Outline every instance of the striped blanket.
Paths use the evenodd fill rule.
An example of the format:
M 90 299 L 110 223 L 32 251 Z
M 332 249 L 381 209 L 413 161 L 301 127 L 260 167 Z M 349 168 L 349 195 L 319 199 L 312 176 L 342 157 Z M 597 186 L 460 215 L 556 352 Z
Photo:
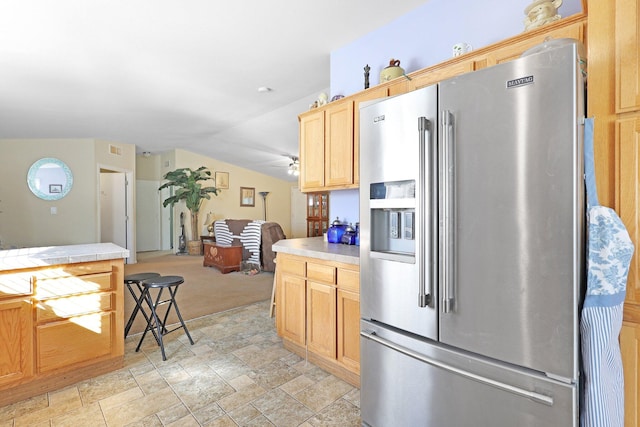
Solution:
M 262 266 L 261 253 L 261 228 L 265 221 L 261 220 L 255 220 L 250 222 L 245 226 L 243 231 L 238 235 L 232 234 L 225 220 L 217 220 L 214 224 L 216 243 L 223 245 L 232 245 L 235 238 L 238 239 L 244 248 L 249 251 L 250 255 L 246 261 L 259 266 Z

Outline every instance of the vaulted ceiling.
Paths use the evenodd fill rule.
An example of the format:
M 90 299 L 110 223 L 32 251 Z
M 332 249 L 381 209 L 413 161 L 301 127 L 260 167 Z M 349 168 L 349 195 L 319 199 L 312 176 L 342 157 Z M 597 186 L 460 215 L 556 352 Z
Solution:
M 209 0 L 5 0 L 0 3 L 0 138 L 96 138 L 135 144 L 139 153 L 147 151 L 155 154 L 175 148 L 181 148 L 283 179 L 291 179 L 286 172 L 289 156 L 298 154 L 297 115 L 330 86 L 329 78 L 330 52 L 347 44 L 423 4 L 426 0 L 404 0 L 397 2 L 374 0 L 328 0 L 318 1 L 270 0 L 213 1 Z M 272 90 L 259 92 L 261 86 Z

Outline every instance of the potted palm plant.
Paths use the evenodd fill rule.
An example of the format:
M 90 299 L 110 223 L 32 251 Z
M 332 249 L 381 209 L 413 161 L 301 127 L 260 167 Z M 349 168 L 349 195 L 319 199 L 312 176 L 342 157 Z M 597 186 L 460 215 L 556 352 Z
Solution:
M 211 198 L 210 194 L 217 195 L 219 190 L 214 186 L 204 187 L 202 181 L 212 180 L 210 171 L 206 167 L 202 166 L 196 170 L 188 168 L 180 168 L 165 174 L 164 179 L 168 181 L 159 187 L 159 190 L 171 187 L 175 189 L 174 194 L 163 201 L 163 207 L 172 206 L 181 201 L 184 201 L 187 208 L 190 212 L 191 226 L 191 239 L 188 244 L 190 255 L 193 252 L 200 254 L 200 244 L 197 233 L 198 227 L 198 214 L 203 201 Z M 197 247 L 197 252 L 192 249 Z

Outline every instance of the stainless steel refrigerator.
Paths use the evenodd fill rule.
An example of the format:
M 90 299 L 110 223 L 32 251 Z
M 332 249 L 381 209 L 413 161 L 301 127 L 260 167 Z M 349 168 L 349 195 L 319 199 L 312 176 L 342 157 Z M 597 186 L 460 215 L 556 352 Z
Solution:
M 584 246 L 585 234 L 582 136 L 584 117 L 584 86 L 578 44 L 568 42 L 509 62 L 460 76 L 420 90 L 364 105 L 360 111 L 360 149 L 361 409 L 363 424 L 373 426 L 486 427 L 577 426 L 579 421 L 579 312 L 584 286 Z

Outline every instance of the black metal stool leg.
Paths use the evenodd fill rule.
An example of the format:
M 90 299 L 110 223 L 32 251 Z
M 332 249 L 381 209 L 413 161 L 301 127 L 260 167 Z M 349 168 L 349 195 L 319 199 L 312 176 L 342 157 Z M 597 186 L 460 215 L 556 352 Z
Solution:
M 177 316 L 192 346 L 193 344 L 194 346 L 194 342 L 184 322 L 175 299 L 175 295 L 177 294 L 177 288 L 176 286 L 173 290 L 173 292 L 170 288 L 171 297 L 173 305 L 174 305 Z
M 183 328 L 192 346 L 194 342 L 190 334 L 182 317 L 177 304 L 176 297 L 178 286 L 184 282 L 182 276 L 162 276 L 156 278 L 143 281 L 141 285 L 143 289 L 139 302 L 139 310 L 145 313 L 141 303 L 145 301 L 151 311 L 150 316 L 144 315 L 147 320 L 147 324 L 136 349 L 138 352 L 146 335 L 149 331 L 153 334 L 161 350 L 163 360 L 167 361 L 163 340 L 163 336 L 180 328 Z M 173 306 L 181 325 L 171 330 L 167 330 L 167 326 L 168 316 Z M 167 308 L 163 316 L 158 315 L 158 306 L 168 304 Z M 158 288 L 158 293 L 154 302 L 150 290 L 153 288 Z M 162 295 L 165 288 L 168 288 L 169 298 L 164 300 L 162 299 Z
M 142 299 L 143 289 L 141 282 L 148 279 L 160 277 L 160 274 L 152 272 L 146 272 L 144 273 L 140 273 L 129 275 L 124 278 L 125 283 L 132 297 L 136 304 L 124 328 L 124 336 L 127 337 L 134 321 L 134 320 L 140 310 L 148 323 L 149 319 L 145 311 L 142 306 Z M 132 285 L 136 285 L 138 291 L 137 296 Z

